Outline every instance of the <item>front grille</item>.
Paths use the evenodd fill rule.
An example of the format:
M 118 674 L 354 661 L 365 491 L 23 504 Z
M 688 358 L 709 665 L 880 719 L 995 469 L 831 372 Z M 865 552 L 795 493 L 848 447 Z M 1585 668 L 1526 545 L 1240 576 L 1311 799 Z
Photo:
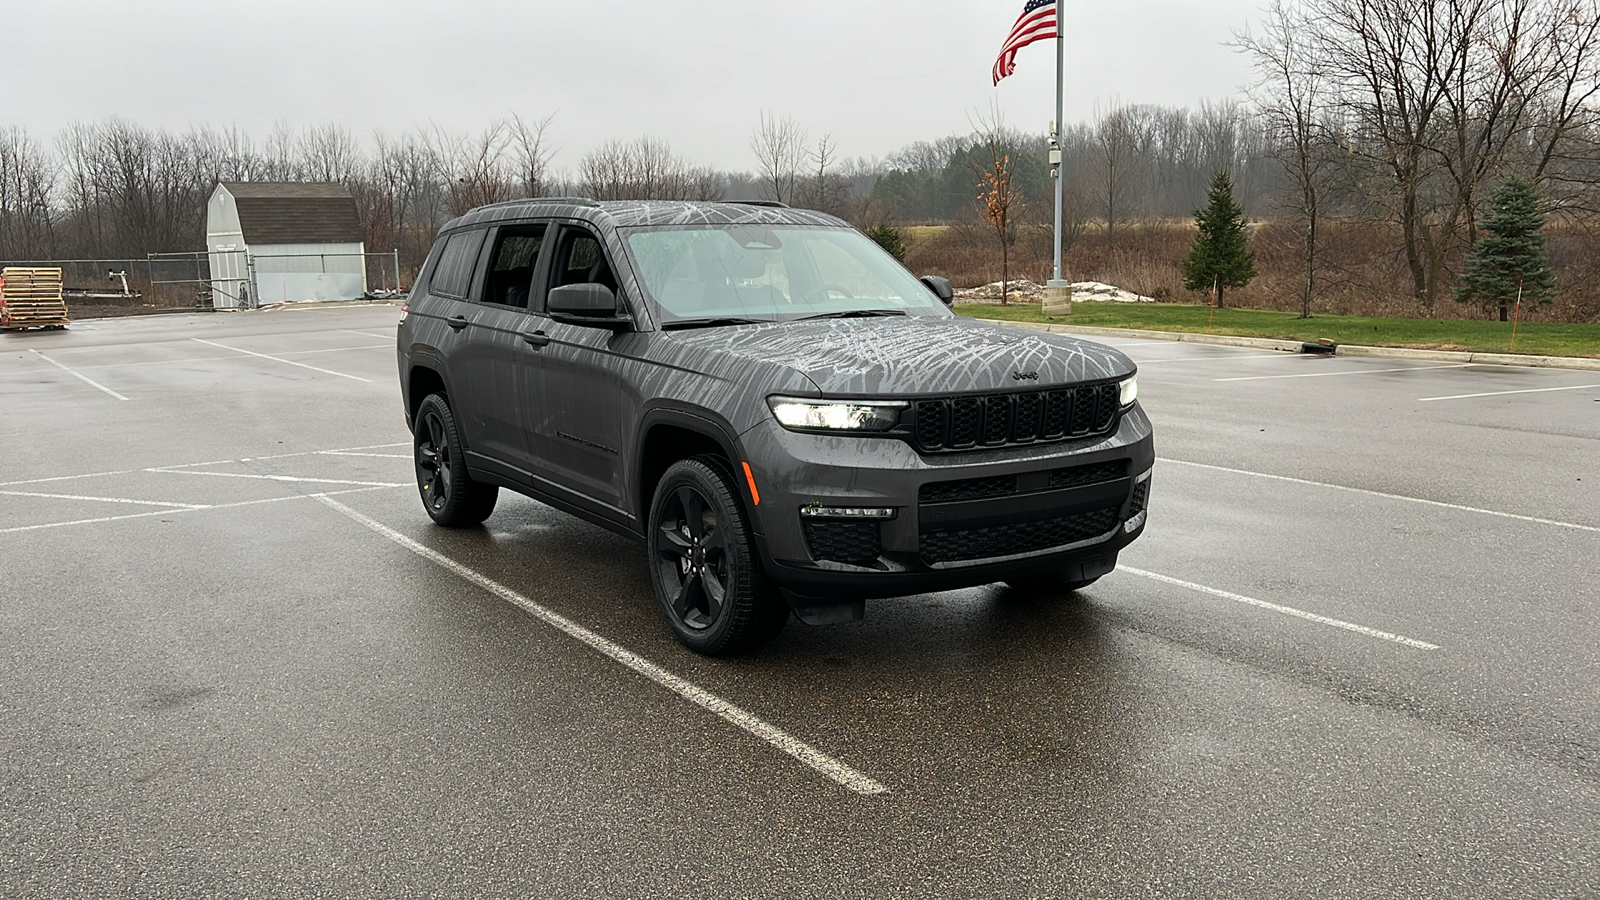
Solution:
M 806 519 L 803 524 L 807 545 L 813 559 L 865 566 L 875 563 L 881 555 L 880 533 L 878 523 L 874 521 L 846 521 Z
M 982 559 L 1046 550 L 1105 535 L 1117 526 L 1119 519 L 1117 506 L 1031 522 L 961 530 L 927 532 L 920 536 L 920 555 L 929 564 Z
M 1083 486 L 1112 481 L 1126 476 L 1128 467 L 1126 459 L 1059 469 L 1048 472 L 1048 482 L 1031 489 L 1019 486 L 1019 476 L 1013 475 L 924 484 L 919 491 L 919 502 L 924 504 L 955 502 L 988 499 L 1041 490 L 1052 490 Z
M 1115 382 L 1061 389 L 921 400 L 912 404 L 915 423 L 912 431 L 918 448 L 926 453 L 1009 446 L 1036 442 L 1086 438 L 1109 433 L 1116 421 L 1120 408 L 1120 388 Z

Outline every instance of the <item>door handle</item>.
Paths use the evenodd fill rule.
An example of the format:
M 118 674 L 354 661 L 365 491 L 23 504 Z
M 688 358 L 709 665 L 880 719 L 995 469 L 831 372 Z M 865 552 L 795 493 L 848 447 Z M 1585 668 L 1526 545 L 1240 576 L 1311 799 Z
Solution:
M 550 338 L 542 330 L 523 334 L 524 341 L 530 345 L 536 347 L 542 347 L 550 344 Z
M 458 315 L 447 319 L 447 325 L 454 330 L 459 331 L 468 325 L 468 319 L 463 315 Z

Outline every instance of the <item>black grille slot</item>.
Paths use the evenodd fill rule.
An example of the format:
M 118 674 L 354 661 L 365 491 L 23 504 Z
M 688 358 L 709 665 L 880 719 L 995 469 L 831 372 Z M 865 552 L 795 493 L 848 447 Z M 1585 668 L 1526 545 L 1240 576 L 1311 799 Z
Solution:
M 922 534 L 920 540 L 920 553 L 924 561 L 930 564 L 991 558 L 1046 550 L 1102 536 L 1116 528 L 1120 520 L 1118 507 L 1106 508 L 1038 521 L 970 529 L 929 532 Z
M 1118 384 L 1112 383 L 1062 389 L 918 400 L 913 405 L 915 419 L 914 440 L 923 453 L 1010 446 L 1041 441 L 1054 441 L 1102 436 L 1114 429 L 1120 409 Z
M 1055 470 L 1050 474 L 1049 489 L 1057 489 L 1087 485 L 1110 481 L 1126 476 L 1128 464 L 1125 459 L 1110 462 Z
M 874 521 L 844 521 L 813 519 L 804 519 L 803 526 L 808 547 L 813 559 L 864 566 L 876 563 L 882 553 L 878 523 Z
M 1014 495 L 1017 491 L 1017 476 L 995 476 L 987 478 L 937 483 L 924 484 L 919 491 L 919 503 L 938 503 L 975 500 Z
M 1011 398 L 1004 395 L 993 395 L 983 399 L 984 416 L 983 433 L 983 443 L 988 446 L 1000 446 L 1009 442 L 1011 434 Z
M 1050 391 L 1045 395 L 1046 407 L 1041 436 L 1047 439 L 1059 439 L 1067 433 L 1072 407 L 1073 391 L 1069 390 Z
M 1018 442 L 1031 442 L 1039 435 L 1039 421 L 1043 406 L 1042 399 L 1044 394 L 1036 392 L 1015 395 L 1013 439 Z
M 915 431 L 918 444 L 925 449 L 932 450 L 942 449 L 947 443 L 948 411 L 945 404 L 938 400 L 928 400 L 915 403 L 917 421 Z
M 948 446 L 954 449 L 967 448 L 976 445 L 978 440 L 983 404 L 979 398 L 965 397 L 949 401 L 950 431 Z

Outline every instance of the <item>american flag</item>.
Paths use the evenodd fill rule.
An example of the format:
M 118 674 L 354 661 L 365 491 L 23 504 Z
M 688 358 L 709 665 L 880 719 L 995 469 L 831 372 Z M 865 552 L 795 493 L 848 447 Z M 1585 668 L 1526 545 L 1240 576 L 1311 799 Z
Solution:
M 1027 0 L 1022 13 L 1017 20 L 1003 46 L 992 71 L 994 85 L 1015 71 L 1015 56 L 1020 49 L 1036 41 L 1057 38 L 1057 0 Z

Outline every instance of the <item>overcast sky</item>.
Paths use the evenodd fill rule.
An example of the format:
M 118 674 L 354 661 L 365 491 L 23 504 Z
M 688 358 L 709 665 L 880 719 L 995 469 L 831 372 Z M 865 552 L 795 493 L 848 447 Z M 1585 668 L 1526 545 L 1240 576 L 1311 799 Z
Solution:
M 842 156 L 883 156 L 911 142 L 969 131 L 973 114 L 997 99 L 1009 125 L 1042 132 L 1053 115 L 1053 51 L 1047 42 L 1022 50 L 1016 75 L 991 88 L 989 70 L 1023 0 L 813 0 L 761 3 L 726 0 L 448 0 L 287 0 L 201 3 L 176 0 L 15 0 L 7 2 L 0 65 L 0 125 L 20 125 L 47 142 L 67 122 L 115 117 L 180 131 L 191 125 L 236 126 L 260 139 L 279 121 L 298 127 L 337 121 L 365 140 L 375 130 L 399 132 L 435 124 L 454 131 L 474 130 L 513 111 L 531 120 L 551 114 L 557 167 L 571 169 L 585 150 L 611 137 L 661 136 L 691 162 L 738 170 L 756 168 L 747 142 L 762 109 L 794 118 L 817 134 L 831 132 Z M 1234 95 L 1254 77 L 1246 62 L 1228 46 L 1232 31 L 1259 19 L 1260 0 L 1068 0 L 1067 122 L 1089 118 L 1109 101 L 1185 105 Z

